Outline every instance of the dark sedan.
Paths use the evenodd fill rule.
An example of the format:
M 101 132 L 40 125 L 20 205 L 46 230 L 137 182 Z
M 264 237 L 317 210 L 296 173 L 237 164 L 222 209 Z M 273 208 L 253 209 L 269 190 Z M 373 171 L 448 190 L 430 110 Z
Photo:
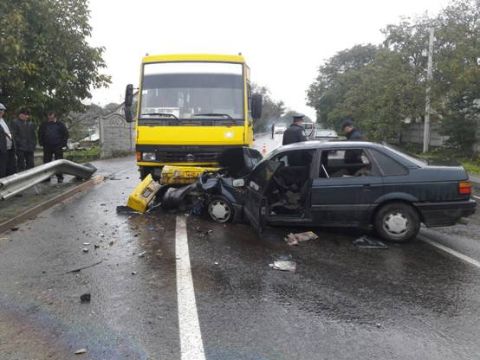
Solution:
M 207 207 L 209 215 L 216 221 L 225 222 L 245 217 L 259 232 L 267 225 L 357 227 L 373 227 L 382 238 L 397 242 L 404 242 L 416 237 L 422 222 L 427 226 L 447 226 L 455 224 L 461 218 L 475 213 L 476 203 L 471 198 L 471 184 L 468 180 L 468 175 L 462 167 L 431 166 L 387 146 L 368 142 L 327 142 L 310 141 L 280 147 L 272 152 L 241 179 L 224 176 L 215 179 L 203 177 L 203 183 L 210 181 L 216 185 L 208 186 Z

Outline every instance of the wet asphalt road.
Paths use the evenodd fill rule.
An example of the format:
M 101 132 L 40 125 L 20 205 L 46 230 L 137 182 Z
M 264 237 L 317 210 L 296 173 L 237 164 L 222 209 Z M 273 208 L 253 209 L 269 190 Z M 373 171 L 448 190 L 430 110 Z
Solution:
M 360 233 L 353 231 L 316 231 L 320 238 L 291 248 L 282 239 L 292 229 L 278 228 L 269 230 L 260 239 L 249 226 L 241 224 L 225 226 L 197 217 L 187 216 L 188 242 L 198 317 L 206 359 L 477 359 L 480 353 L 478 334 L 480 326 L 480 269 L 419 241 L 404 245 L 389 245 L 388 249 L 358 249 L 351 243 Z M 18 231 L 0 235 L 0 359 L 181 359 L 176 286 L 175 223 L 177 215 L 155 212 L 145 215 L 117 215 L 114 207 L 122 204 L 138 180 L 132 157 L 99 163 L 100 172 L 117 172 L 116 178 L 47 211 L 35 219 L 22 225 Z M 272 270 L 269 265 L 275 257 L 289 254 L 298 265 L 295 273 Z M 469 235 L 469 247 L 447 238 L 446 244 L 480 261 L 480 246 Z M 91 303 L 81 304 L 80 295 L 91 292 Z M 68 272 L 81 266 L 98 264 L 73 274 Z M 88 351 L 82 355 L 73 355 L 81 347 Z

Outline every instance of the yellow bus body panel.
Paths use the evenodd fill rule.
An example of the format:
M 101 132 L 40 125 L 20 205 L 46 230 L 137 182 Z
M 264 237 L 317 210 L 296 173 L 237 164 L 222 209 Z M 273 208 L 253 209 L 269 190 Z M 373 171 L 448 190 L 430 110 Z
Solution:
M 244 134 L 245 128 L 242 126 L 223 127 L 211 126 L 141 126 L 140 124 L 137 128 L 137 145 L 211 145 L 215 146 L 244 145 L 248 146 L 244 139 Z

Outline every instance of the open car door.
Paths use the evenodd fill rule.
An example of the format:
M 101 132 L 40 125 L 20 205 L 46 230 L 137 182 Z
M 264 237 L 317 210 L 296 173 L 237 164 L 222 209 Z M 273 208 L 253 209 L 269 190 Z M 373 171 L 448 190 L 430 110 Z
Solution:
M 250 223 L 255 229 L 257 232 L 261 233 L 265 226 L 266 219 L 268 208 L 268 201 L 266 194 L 269 188 L 271 179 L 274 174 L 282 164 L 279 161 L 267 160 L 260 163 L 248 177 L 246 185 L 246 195 L 244 207 L 244 213 Z

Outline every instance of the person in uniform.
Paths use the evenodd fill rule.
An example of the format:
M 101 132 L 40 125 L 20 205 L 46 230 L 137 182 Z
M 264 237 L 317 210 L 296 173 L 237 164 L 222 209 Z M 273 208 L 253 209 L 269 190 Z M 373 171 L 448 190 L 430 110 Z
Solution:
M 284 131 L 282 145 L 286 145 L 298 142 L 302 142 L 307 140 L 305 133 L 304 127 L 302 126 L 304 121 L 304 114 L 295 114 L 293 117 L 293 122 L 288 129 Z

